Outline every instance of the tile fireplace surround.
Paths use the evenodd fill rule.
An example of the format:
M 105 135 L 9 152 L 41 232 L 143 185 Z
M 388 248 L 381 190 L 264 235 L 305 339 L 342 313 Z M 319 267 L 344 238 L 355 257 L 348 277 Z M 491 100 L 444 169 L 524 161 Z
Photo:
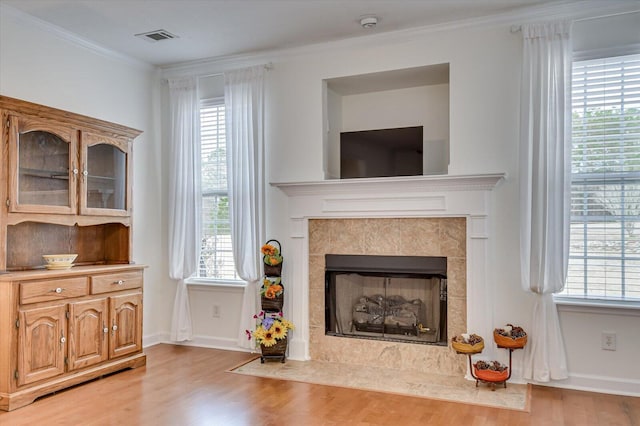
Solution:
M 310 356 L 313 360 L 348 363 L 389 368 L 400 365 L 411 365 L 414 369 L 432 373 L 435 365 L 438 371 L 452 373 L 463 373 L 467 359 L 457 356 L 447 347 L 364 339 L 356 339 L 325 335 L 324 302 L 324 288 L 325 254 L 359 254 L 425 256 L 447 256 L 448 300 L 447 312 L 449 334 L 453 335 L 466 332 L 466 218 L 354 218 L 350 219 L 309 219 L 309 307 Z
M 297 327 L 289 347 L 290 359 L 335 362 L 365 366 L 404 369 L 459 375 L 466 371 L 466 358 L 455 354 L 450 347 L 329 336 L 325 336 L 324 313 L 324 254 L 339 254 L 443 256 L 448 257 L 448 337 L 467 331 L 490 337 L 493 328 L 491 287 L 487 277 L 492 190 L 502 178 L 502 174 L 465 176 L 430 176 L 339 180 L 315 182 L 273 184 L 288 196 L 289 239 L 283 239 L 287 255 L 284 282 L 289 283 L 285 309 Z M 486 355 L 493 355 L 490 347 L 485 350 Z

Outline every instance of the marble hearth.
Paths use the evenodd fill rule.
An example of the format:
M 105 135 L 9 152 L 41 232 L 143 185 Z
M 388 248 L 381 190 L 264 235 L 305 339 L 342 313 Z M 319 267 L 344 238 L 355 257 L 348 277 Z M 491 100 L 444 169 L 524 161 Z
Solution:
M 297 326 L 288 347 L 290 359 L 339 362 L 356 365 L 459 374 L 466 370 L 466 358 L 456 355 L 449 347 L 326 336 L 324 322 L 324 254 L 369 254 L 447 256 L 449 336 L 467 331 L 489 336 L 493 327 L 492 290 L 488 276 L 491 226 L 492 191 L 503 174 L 467 176 L 431 176 L 341 180 L 314 182 L 273 184 L 288 196 L 288 238 L 282 238 L 287 257 L 283 280 L 288 284 L 284 309 Z M 488 348 L 485 355 L 493 356 L 492 349 Z

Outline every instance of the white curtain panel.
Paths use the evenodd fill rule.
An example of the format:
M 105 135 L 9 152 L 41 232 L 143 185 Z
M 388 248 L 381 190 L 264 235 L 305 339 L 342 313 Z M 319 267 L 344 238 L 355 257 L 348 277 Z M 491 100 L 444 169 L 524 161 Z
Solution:
M 169 79 L 171 140 L 170 145 L 169 186 L 169 234 L 168 238 L 169 252 L 169 272 L 171 279 L 178 280 L 172 317 L 171 340 L 179 342 L 191 339 L 193 334 L 188 292 L 185 280 L 197 272 L 200 249 L 201 207 L 201 193 L 200 172 L 201 168 L 199 102 L 196 77 Z
M 255 325 L 254 314 L 258 313 L 258 285 L 262 275 L 262 265 L 260 251 L 265 235 L 264 227 L 265 205 L 263 116 L 264 66 L 257 66 L 225 73 L 225 95 L 229 198 L 233 252 L 234 260 L 239 277 L 247 283 L 244 291 L 238 335 L 238 346 L 253 349 L 254 343 L 248 340 L 245 330 L 253 330 Z
M 519 161 L 521 222 L 520 231 L 522 285 L 525 291 L 533 293 L 536 298 L 528 344 L 525 348 L 523 374 L 524 378 L 541 382 L 568 378 L 565 350 L 557 311 L 552 295 L 563 289 L 567 273 L 569 244 L 571 122 L 570 106 L 571 92 L 571 22 L 522 25 L 523 47 L 523 60 L 521 93 L 520 156 Z

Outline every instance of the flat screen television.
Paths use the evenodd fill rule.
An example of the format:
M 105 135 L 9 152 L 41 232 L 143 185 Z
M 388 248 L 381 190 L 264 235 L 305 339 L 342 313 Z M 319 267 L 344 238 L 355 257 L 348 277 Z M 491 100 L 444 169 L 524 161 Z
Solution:
M 405 176 L 423 175 L 423 126 L 346 132 L 340 132 L 340 179 L 358 178 Z

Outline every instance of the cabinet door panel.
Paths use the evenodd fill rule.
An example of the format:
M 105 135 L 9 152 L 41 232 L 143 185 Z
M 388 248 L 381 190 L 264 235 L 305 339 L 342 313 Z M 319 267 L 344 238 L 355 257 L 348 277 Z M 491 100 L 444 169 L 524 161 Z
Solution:
M 32 117 L 10 116 L 9 146 L 10 153 L 9 172 L 9 183 L 10 195 L 9 211 L 14 212 L 55 213 L 76 214 L 76 186 L 77 158 L 77 131 L 67 127 Z
M 81 138 L 81 153 L 82 175 L 80 189 L 80 214 L 90 215 L 129 216 L 131 194 L 129 182 L 130 178 L 129 165 L 129 146 L 128 141 L 112 138 L 102 135 L 98 135 L 83 131 Z
M 18 356 L 18 386 L 57 376 L 64 373 L 64 361 L 66 345 L 66 329 L 65 304 L 56 306 L 19 311 Z
M 97 364 L 108 359 L 108 354 L 108 301 L 105 297 L 101 299 L 76 302 L 70 304 L 69 309 L 70 314 L 69 327 L 69 370 L 74 370 Z
M 109 342 L 110 352 L 110 358 L 138 352 L 142 350 L 142 294 L 139 293 L 116 296 L 110 297 L 110 312 L 111 326 Z

